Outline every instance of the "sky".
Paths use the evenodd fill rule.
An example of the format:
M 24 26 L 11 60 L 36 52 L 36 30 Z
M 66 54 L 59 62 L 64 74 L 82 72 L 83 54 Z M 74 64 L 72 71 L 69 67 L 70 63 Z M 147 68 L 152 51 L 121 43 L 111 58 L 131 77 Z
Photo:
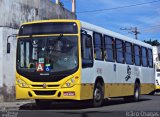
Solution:
M 76 0 L 77 12 L 76 14 L 78 19 L 84 21 L 97 25 L 102 27 L 122 34 L 130 37 L 135 38 L 134 34 L 128 33 L 131 31 L 127 30 L 121 30 L 122 28 L 124 29 L 125 28 L 129 29 L 132 27 L 137 27 L 140 34 L 138 35 L 138 39 L 141 40 L 148 40 L 152 39 L 153 40 L 158 40 L 160 43 L 160 0 Z M 144 5 L 138 5 L 138 6 L 122 8 L 118 9 L 107 10 L 96 12 L 84 12 L 82 11 L 89 11 L 103 9 L 107 9 L 121 7 L 133 5 L 135 5 L 136 4 L 142 4 Z M 61 0 L 61 1 L 64 5 L 65 8 L 71 10 L 71 0 Z M 142 3 L 147 3 L 149 4 L 144 4 Z M 153 2 L 152 3 L 148 3 L 149 2 Z M 83 13 L 79 13 L 81 12 L 83 12 Z

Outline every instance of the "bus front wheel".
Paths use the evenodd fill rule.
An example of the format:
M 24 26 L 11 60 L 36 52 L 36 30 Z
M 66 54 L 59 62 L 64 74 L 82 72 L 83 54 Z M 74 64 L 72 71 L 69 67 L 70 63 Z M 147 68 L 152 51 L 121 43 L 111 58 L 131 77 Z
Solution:
M 102 84 L 98 82 L 99 83 L 96 83 L 93 94 L 93 106 L 96 107 L 102 106 L 104 99 L 104 89 Z

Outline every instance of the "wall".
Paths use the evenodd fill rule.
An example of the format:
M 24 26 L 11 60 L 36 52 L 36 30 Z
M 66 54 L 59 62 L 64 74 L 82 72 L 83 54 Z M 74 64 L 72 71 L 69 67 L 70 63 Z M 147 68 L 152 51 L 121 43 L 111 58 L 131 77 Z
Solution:
M 46 19 L 75 19 L 76 17 L 76 16 L 67 10 L 63 8 L 58 5 L 55 4 L 49 0 L 0 0 L 0 26 L 10 26 L 8 27 L 18 28 L 22 22 L 37 20 Z
M 17 42 L 15 38 L 10 38 L 9 41 L 11 44 L 11 53 L 9 54 L 6 53 L 7 43 L 7 36 L 17 33 L 18 29 L 23 22 L 26 22 L 35 20 L 54 19 L 74 19 L 77 17 L 76 16 L 67 10 L 55 4 L 48 0 L 0 0 L 0 101 L 15 101 L 15 87 L 14 89 L 15 83 L 15 72 L 16 48 L 16 44 Z
M 0 66 L 2 71 L 0 71 L 1 74 L 0 75 L 1 76 L 0 79 L 0 83 L 1 91 L 0 89 L 2 96 L 1 94 L 2 99 L 5 99 L 1 101 L 14 101 L 15 99 L 15 88 L 14 90 L 15 82 L 15 73 L 16 69 L 15 71 L 16 55 L 16 38 L 10 38 L 9 41 L 11 44 L 11 53 L 9 54 L 7 54 L 7 36 L 12 34 L 16 34 L 17 32 L 17 30 L 16 29 L 6 28 L 0 28 L 1 30 L 0 29 L 1 33 L 0 31 L 1 38 L 0 39 L 1 43 L 0 48 L 1 48 L 0 50 L 2 51 L 1 56 L 2 56 L 0 60 L 1 63 Z

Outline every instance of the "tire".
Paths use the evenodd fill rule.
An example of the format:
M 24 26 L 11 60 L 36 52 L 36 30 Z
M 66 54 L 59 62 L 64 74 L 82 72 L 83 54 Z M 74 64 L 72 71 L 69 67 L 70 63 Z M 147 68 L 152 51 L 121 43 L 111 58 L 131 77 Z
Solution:
M 99 82 L 97 83 L 96 83 L 93 94 L 93 105 L 94 107 L 98 107 L 102 106 L 102 105 L 104 101 L 104 89 L 103 84 L 102 86 Z
M 47 100 L 42 100 L 36 99 L 35 101 L 37 106 L 44 109 L 45 108 L 49 108 L 51 106 L 52 102 Z
M 140 84 L 136 82 L 135 84 L 134 91 L 133 101 L 137 101 L 136 102 L 140 100 Z
M 135 101 L 136 102 L 140 100 L 140 84 L 136 82 L 134 88 L 134 95 L 132 96 L 128 96 L 124 97 L 124 101 L 128 101 L 127 102 L 131 101 Z

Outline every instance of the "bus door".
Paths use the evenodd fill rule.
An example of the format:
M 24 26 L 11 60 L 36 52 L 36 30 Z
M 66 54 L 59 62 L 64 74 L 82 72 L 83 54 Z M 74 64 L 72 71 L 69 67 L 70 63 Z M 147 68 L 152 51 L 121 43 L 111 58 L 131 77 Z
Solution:
M 89 84 L 87 83 L 92 83 L 94 77 L 93 60 L 93 42 L 92 38 L 91 33 L 90 31 L 85 31 L 83 30 L 81 34 L 81 47 L 82 63 L 82 78 L 81 83 L 85 83 Z

